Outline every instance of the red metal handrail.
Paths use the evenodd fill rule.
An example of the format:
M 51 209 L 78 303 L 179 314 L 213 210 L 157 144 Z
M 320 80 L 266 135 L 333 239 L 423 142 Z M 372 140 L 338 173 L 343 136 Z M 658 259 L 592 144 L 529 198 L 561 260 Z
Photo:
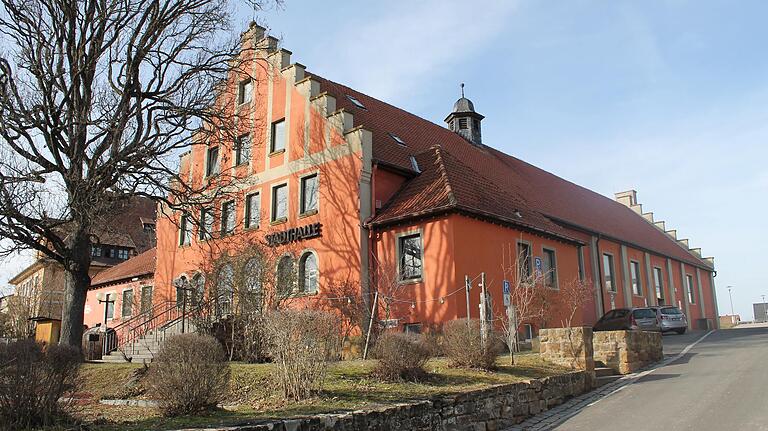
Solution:
M 107 331 L 104 347 L 103 354 L 106 355 L 127 345 L 137 340 L 150 331 L 159 327 L 177 320 L 182 317 L 182 309 L 176 301 L 165 301 L 153 307 L 148 311 L 128 320 L 127 320 L 112 328 L 112 332 Z

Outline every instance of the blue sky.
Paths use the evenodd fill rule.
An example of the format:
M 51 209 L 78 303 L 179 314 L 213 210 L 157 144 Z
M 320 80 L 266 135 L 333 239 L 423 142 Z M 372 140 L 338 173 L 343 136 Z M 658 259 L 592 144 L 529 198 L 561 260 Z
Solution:
M 716 257 L 718 296 L 721 315 L 730 311 L 726 286 L 733 285 L 734 311 L 751 320 L 751 304 L 768 292 L 759 270 L 765 263 L 761 255 L 768 238 L 762 215 L 767 213 L 768 169 L 763 162 L 768 156 L 768 58 L 764 49 L 768 36 L 768 3 L 756 1 L 509 1 L 460 1 L 444 0 L 367 2 L 338 0 L 331 2 L 287 0 L 283 9 L 258 14 L 298 61 L 319 74 L 389 102 L 440 124 L 459 94 L 459 82 L 465 82 L 467 95 L 486 118 L 483 123 L 484 142 L 609 197 L 618 190 L 637 189 L 640 203 L 706 254 Z M 253 12 L 236 8 L 235 28 L 244 30 Z M 5 264 L 8 273 L 22 265 L 20 258 Z

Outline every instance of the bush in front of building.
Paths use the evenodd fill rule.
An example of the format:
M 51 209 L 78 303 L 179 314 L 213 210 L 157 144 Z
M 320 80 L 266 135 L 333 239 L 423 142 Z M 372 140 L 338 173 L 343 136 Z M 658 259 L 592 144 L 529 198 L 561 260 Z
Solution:
M 417 381 L 423 379 L 426 375 L 425 365 L 431 356 L 429 348 L 420 335 L 401 333 L 384 333 L 378 339 L 373 353 L 378 361 L 374 373 L 379 378 L 390 381 Z
M 70 404 L 59 400 L 75 392 L 79 382 L 78 375 L 82 356 L 76 348 L 62 345 L 44 345 L 33 340 L 28 339 L 0 345 L 0 423 L 8 429 L 25 429 L 54 424 L 59 421 L 66 420 Z
M 452 366 L 484 369 L 488 370 L 494 368 L 496 360 L 502 349 L 502 343 L 494 334 L 490 333 L 484 347 L 481 335 L 481 326 L 479 320 L 471 320 L 461 319 L 448 322 L 444 325 L 443 333 L 442 350 L 450 360 Z
M 264 316 L 264 332 L 266 340 L 266 350 L 277 368 L 275 377 L 283 395 L 287 399 L 298 401 L 311 397 L 319 391 L 326 375 L 329 362 L 339 359 L 341 343 L 338 317 L 330 313 L 316 310 L 285 310 L 270 312 Z
M 221 344 L 212 336 L 188 333 L 173 336 L 165 341 L 151 364 L 148 376 L 150 395 L 159 402 L 160 409 L 166 416 L 175 416 L 200 412 L 213 409 L 224 399 L 228 389 L 230 368 Z

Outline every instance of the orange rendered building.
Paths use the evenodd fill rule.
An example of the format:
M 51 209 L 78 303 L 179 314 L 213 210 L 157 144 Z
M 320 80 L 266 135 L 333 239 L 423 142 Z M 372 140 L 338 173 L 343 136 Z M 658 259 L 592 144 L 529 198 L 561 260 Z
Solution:
M 640 208 L 634 191 L 619 193 L 614 201 L 503 153 L 481 141 L 481 116 L 466 97 L 458 100 L 443 127 L 307 71 L 259 27 L 253 24 L 243 36 L 243 44 L 258 48 L 250 52 L 263 67 L 253 67 L 255 80 L 233 76 L 230 83 L 238 94 L 233 107 L 246 119 L 239 142 L 211 142 L 196 145 L 180 159 L 180 174 L 190 181 L 215 183 L 217 172 L 228 172 L 247 179 L 239 188 L 235 200 L 220 203 L 199 218 L 208 226 L 208 232 L 195 228 L 179 214 L 158 218 L 154 302 L 171 301 L 176 297 L 174 281 L 182 277 L 191 280 L 209 263 L 212 249 L 228 252 L 242 238 L 260 239 L 284 253 L 298 275 L 294 296 L 317 297 L 333 282 L 354 281 L 364 293 L 388 295 L 398 310 L 387 326 L 413 330 L 468 316 L 479 318 L 479 275 L 483 273 L 496 317 L 504 315 L 502 290 L 511 253 L 525 252 L 530 270 L 552 270 L 547 295 L 555 299 L 562 284 L 579 277 L 594 284 L 595 294 L 575 317 L 574 324 L 592 324 L 605 311 L 617 307 L 668 304 L 680 305 L 693 325 L 715 326 L 717 318 L 713 259 L 703 257 Z M 541 319 L 529 322 L 532 334 L 542 325 L 560 326 L 563 312 L 555 306 Z M 466 302 L 465 276 L 474 281 Z

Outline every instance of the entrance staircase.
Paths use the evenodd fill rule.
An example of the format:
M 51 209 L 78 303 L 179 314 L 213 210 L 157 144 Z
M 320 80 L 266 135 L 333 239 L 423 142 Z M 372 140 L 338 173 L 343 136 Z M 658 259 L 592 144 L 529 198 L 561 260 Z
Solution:
M 182 333 L 195 332 L 196 329 L 189 319 L 190 312 L 185 305 L 180 305 L 173 301 L 167 301 L 155 306 L 151 309 L 112 328 L 107 334 L 103 347 L 102 362 L 119 363 L 131 362 L 142 363 L 151 363 L 166 339 L 171 336 Z
M 123 363 L 127 362 L 140 363 L 151 363 L 163 343 L 168 337 L 182 333 L 181 326 L 181 319 L 177 319 L 163 326 L 150 330 L 138 338 L 125 344 L 103 356 L 101 361 L 112 363 Z M 184 333 L 195 332 L 195 327 L 189 321 L 185 321 Z
M 621 375 L 611 368 L 606 367 L 604 363 L 596 361 L 595 366 L 596 387 L 600 387 L 607 384 L 611 383 L 617 380 L 623 376 Z

